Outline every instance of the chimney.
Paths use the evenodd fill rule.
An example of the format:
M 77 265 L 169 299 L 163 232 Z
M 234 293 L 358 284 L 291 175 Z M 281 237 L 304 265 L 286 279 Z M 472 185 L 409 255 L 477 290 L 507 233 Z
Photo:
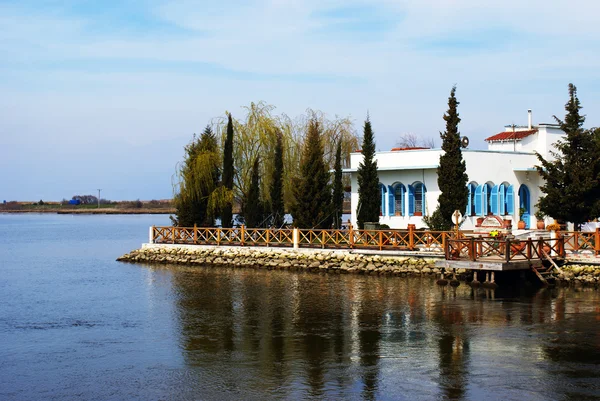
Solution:
M 528 129 L 531 130 L 532 128 L 532 110 L 530 109 L 528 109 Z

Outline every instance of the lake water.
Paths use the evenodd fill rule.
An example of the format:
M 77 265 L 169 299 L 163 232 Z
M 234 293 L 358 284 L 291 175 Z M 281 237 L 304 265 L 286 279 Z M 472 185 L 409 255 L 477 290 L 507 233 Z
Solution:
M 444 399 L 495 400 L 600 399 L 600 291 L 586 289 L 526 290 L 510 294 L 482 289 L 439 287 L 431 279 L 318 274 L 245 269 L 148 266 L 118 263 L 114 259 L 147 241 L 148 225 L 168 225 L 168 216 L 0 215 L 0 400 L 183 400 L 348 399 L 417 400 Z

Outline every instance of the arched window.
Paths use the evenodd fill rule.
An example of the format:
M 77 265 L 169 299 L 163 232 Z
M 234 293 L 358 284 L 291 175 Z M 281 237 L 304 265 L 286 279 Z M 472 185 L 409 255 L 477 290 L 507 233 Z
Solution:
M 390 215 L 403 216 L 405 211 L 404 208 L 404 201 L 406 190 L 405 186 L 401 183 L 394 183 L 390 188 Z
M 416 182 L 409 186 L 409 215 L 425 215 L 425 210 L 426 188 L 424 184 L 420 182 Z
M 472 182 L 468 184 L 468 191 L 469 193 L 468 198 L 468 202 L 466 211 L 466 215 L 468 216 L 472 216 L 476 215 L 475 207 L 476 199 L 475 195 L 477 186 L 477 182 Z

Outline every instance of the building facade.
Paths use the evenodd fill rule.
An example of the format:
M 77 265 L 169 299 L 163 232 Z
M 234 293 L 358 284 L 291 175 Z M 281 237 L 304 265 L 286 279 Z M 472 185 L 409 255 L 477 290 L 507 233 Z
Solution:
M 504 131 L 487 138 L 488 150 L 462 149 L 468 177 L 469 199 L 467 208 L 461 213 L 466 216 L 460 228 L 467 230 L 475 229 L 479 217 L 494 215 L 506 220 L 511 220 L 514 229 L 521 213 L 527 228 L 535 227 L 537 221 L 534 216 L 536 203 L 541 195 L 540 187 L 542 180 L 535 167 L 539 162 L 534 152 L 539 152 L 545 159 L 552 159 L 553 144 L 566 135 L 557 125 L 547 124 L 531 125 L 531 114 L 528 126 L 507 126 Z M 437 170 L 442 149 L 404 148 L 385 152 L 378 152 L 375 157 L 377 161 L 381 201 L 379 222 L 388 225 L 392 228 L 405 229 L 410 224 L 415 224 L 417 228 L 426 227 L 422 216 L 430 216 L 436 208 L 440 192 L 437 181 Z M 351 222 L 355 227 L 359 204 L 357 176 L 357 169 L 363 158 L 361 152 L 351 154 L 350 168 L 345 171 L 351 174 L 352 187 L 351 200 L 352 213 Z

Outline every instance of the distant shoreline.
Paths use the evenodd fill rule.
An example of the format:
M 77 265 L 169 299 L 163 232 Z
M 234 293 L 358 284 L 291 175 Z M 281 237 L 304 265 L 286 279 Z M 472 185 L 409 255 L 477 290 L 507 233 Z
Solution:
M 113 214 L 117 215 L 132 214 L 174 214 L 176 209 L 126 209 L 104 208 L 99 209 L 65 210 L 40 209 L 40 210 L 29 209 L 15 210 L 0 210 L 0 214 L 35 214 L 39 213 L 44 214 L 96 214 L 94 215 L 103 214 Z

